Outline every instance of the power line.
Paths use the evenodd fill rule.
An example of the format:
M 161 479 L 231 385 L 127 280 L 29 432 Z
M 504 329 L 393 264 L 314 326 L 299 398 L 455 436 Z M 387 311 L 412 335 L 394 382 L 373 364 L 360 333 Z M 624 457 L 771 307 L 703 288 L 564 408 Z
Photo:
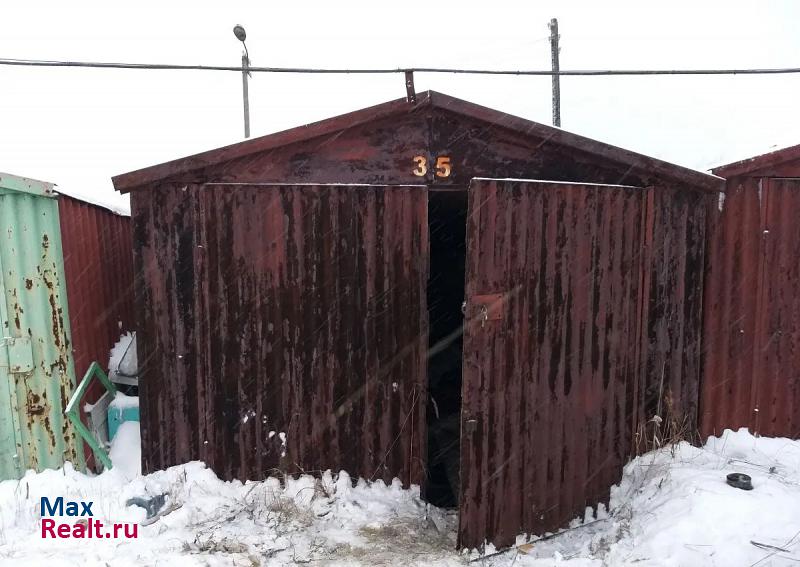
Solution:
M 440 73 L 486 75 L 549 76 L 638 76 L 661 75 L 749 75 L 794 74 L 800 73 L 800 67 L 780 68 L 714 69 L 660 69 L 568 70 L 509 70 L 463 69 L 421 67 L 403 68 L 382 68 L 360 69 L 330 68 L 268 67 L 248 67 L 250 73 L 336 74 L 388 74 L 412 72 L 419 73 Z M 13 59 L 0 58 L 0 66 L 55 67 L 118 69 L 153 70 L 224 71 L 242 72 L 242 66 L 222 66 L 131 63 Z

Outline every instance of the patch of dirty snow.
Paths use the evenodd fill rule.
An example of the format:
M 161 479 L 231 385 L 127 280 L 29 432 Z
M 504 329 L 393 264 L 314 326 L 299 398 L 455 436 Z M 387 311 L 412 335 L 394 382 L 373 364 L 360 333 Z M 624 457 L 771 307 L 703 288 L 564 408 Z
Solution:
M 456 515 L 425 505 L 416 487 L 404 489 L 398 484 L 353 482 L 346 473 L 288 479 L 284 486 L 276 479 L 248 483 L 222 481 L 199 461 L 142 476 L 128 462 L 94 478 L 78 473 L 69 464 L 60 470 L 26 475 L 22 480 L 0 482 L 0 565 L 212 565 L 468 565 L 471 559 L 485 567 L 566 565 L 570 567 L 661 566 L 767 566 L 798 565 L 800 557 L 800 441 L 754 437 L 744 430 L 710 438 L 702 448 L 682 443 L 643 455 L 627 465 L 621 483 L 612 489 L 609 509 L 589 510 L 564 531 L 541 538 L 518 537 L 518 547 L 498 552 L 488 546 L 484 556 L 455 552 Z M 41 538 L 40 496 L 95 502 L 95 516 L 107 522 L 144 522 L 145 509 L 124 504 L 130 497 L 148 498 L 167 493 L 171 511 L 150 525 L 140 526 L 138 540 L 57 540 Z M 726 475 L 732 471 L 751 475 L 754 489 L 746 491 L 726 485 Z M 119 444 L 133 456 L 138 433 L 131 424 Z

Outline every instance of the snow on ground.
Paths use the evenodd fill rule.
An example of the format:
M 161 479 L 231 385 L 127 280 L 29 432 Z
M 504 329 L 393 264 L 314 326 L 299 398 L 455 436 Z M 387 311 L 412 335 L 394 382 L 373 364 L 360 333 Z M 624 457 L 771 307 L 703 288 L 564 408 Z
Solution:
M 419 499 L 418 489 L 360 481 L 354 488 L 347 474 L 290 480 L 284 488 L 274 479 L 256 483 L 222 482 L 201 463 L 194 462 L 142 477 L 138 470 L 138 433 L 135 424 L 125 424 L 111 452 L 117 467 L 94 478 L 78 473 L 68 465 L 61 470 L 27 474 L 22 480 L 0 482 L 0 565 L 171 565 L 416 565 L 466 565 L 477 556 L 454 552 L 456 518 L 453 514 L 429 508 Z M 603 566 L 779 566 L 800 564 L 800 441 L 752 437 L 745 429 L 710 439 L 702 449 L 683 443 L 641 456 L 627 466 L 621 484 L 613 489 L 609 511 L 574 522 L 571 530 L 477 561 L 475 565 L 596 567 Z M 39 498 L 44 496 L 95 501 L 94 514 L 103 521 L 139 522 L 145 519 L 145 510 L 124 504 L 131 497 L 153 496 L 167 492 L 176 509 L 149 526 L 140 526 L 137 540 L 41 540 Z M 724 479 L 729 472 L 744 472 L 753 478 L 754 491 L 745 491 L 728 486 Z
M 118 428 L 109 452 L 109 456 L 113 465 L 113 470 L 127 480 L 132 480 L 141 475 L 140 431 L 139 422 L 131 421 L 125 421 L 120 424 Z M 138 397 L 125 396 L 128 400 L 133 399 L 138 401 Z M 117 396 L 122 395 L 117 392 Z

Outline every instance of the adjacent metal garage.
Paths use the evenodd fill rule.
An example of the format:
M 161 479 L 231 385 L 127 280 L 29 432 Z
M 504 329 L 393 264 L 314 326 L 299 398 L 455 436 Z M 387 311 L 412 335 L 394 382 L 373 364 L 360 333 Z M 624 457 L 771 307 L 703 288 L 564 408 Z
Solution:
M 713 223 L 709 263 L 705 317 L 705 367 L 703 389 L 701 431 L 706 435 L 719 433 L 726 428 L 748 427 L 760 435 L 800 438 L 800 359 L 797 354 L 800 337 L 800 264 L 800 224 L 795 216 L 800 204 L 800 146 L 794 146 L 716 168 L 713 172 L 727 179 L 725 196 Z
M 54 184 L 0 173 L 0 480 L 19 477 L 28 469 L 59 468 L 66 460 L 83 469 L 84 455 L 82 444 L 63 414 L 65 405 L 91 362 L 97 361 L 105 368 L 110 350 L 123 331 L 132 329 L 132 255 L 130 218 L 84 200 L 57 193 Z
M 459 545 L 510 545 L 518 533 L 558 529 L 588 506 L 605 500 L 629 456 L 672 435 L 690 435 L 695 429 L 701 362 L 703 278 L 708 220 L 719 201 L 720 179 L 438 93 L 427 92 L 413 102 L 399 100 L 116 177 L 116 190 L 131 194 L 137 288 L 143 463 L 146 472 L 200 458 L 225 478 L 258 479 L 270 475 L 343 469 L 367 479 L 419 484 L 430 502 L 460 508 Z
M 68 460 L 81 467 L 83 459 L 75 433 L 63 416 L 63 407 L 75 386 L 74 363 L 71 347 L 57 197 L 52 184 L 2 173 L 0 177 L 0 480 L 19 477 L 28 469 L 57 468 Z

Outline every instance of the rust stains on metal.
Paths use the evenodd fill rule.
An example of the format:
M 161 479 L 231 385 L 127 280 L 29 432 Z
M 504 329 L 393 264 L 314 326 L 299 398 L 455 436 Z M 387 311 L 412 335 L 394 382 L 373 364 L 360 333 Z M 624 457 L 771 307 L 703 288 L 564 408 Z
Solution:
M 134 330 L 134 316 L 132 223 L 129 217 L 118 215 L 101 207 L 64 195 L 59 195 L 59 210 L 71 332 L 76 374 L 81 378 L 94 360 L 105 367 L 108 361 L 109 351 L 123 332 Z
M 762 244 L 763 250 L 756 332 L 756 351 L 759 357 L 758 377 L 754 384 L 753 400 L 756 413 L 754 429 L 759 434 L 770 436 L 800 437 L 800 362 L 796 346 L 800 340 L 800 263 L 797 258 L 800 241 L 800 227 L 795 214 L 800 208 L 800 179 L 772 179 L 766 180 L 764 224 Z
M 714 174 L 730 180 L 740 177 L 785 177 L 800 176 L 800 145 L 795 145 L 733 163 L 717 167 L 713 170 Z
M 417 122 L 425 126 L 425 136 L 419 149 L 428 147 L 428 119 L 437 116 L 452 125 L 472 125 L 459 136 L 448 139 L 454 145 L 470 146 L 477 150 L 476 157 L 481 158 L 480 149 L 494 154 L 496 146 L 486 136 L 496 137 L 503 142 L 503 150 L 509 152 L 500 162 L 483 159 L 491 170 L 475 171 L 459 180 L 466 186 L 472 176 L 507 177 L 636 184 L 662 183 L 683 184 L 714 192 L 719 191 L 723 183 L 721 179 L 545 125 L 432 91 L 417 94 L 417 104 L 411 105 L 403 98 L 307 125 L 117 176 L 113 180 L 116 190 L 123 192 L 154 186 L 161 182 L 203 182 L 207 181 L 297 183 L 301 182 L 378 183 L 404 184 L 420 182 L 402 158 L 418 138 L 397 129 L 398 125 Z M 604 168 L 628 173 L 630 180 L 589 179 L 578 174 L 585 164 L 602 164 Z M 546 157 L 553 152 L 558 153 L 569 162 L 572 176 L 560 177 L 542 176 L 541 164 L 558 161 Z M 361 142 L 362 154 L 345 160 L 338 154 L 333 160 L 330 152 L 349 147 L 340 138 L 352 135 Z M 372 136 L 365 136 L 362 132 L 382 123 L 383 132 L 372 131 Z M 239 175 L 238 179 L 220 176 L 219 168 Z M 520 164 L 528 173 L 520 172 L 513 162 L 516 153 L 520 155 Z M 448 155 L 459 156 L 457 150 Z M 648 180 L 639 183 L 636 178 Z
M 63 418 L 63 406 L 75 385 L 69 338 L 57 204 L 48 184 L 4 176 L 4 186 L 0 196 L 0 223 L 2 227 L 4 245 L 0 247 L 0 261 L 3 265 L 0 284 L 5 300 L 0 311 L 7 349 L 14 362 L 4 369 L 0 366 L 0 378 L 5 377 L 8 387 L 2 400 L 11 416 L 13 430 L 3 439 L 6 443 L 0 452 L 0 476 L 11 478 L 19 476 L 28 468 L 59 467 L 68 459 L 81 469 L 83 461 L 77 449 L 74 433 Z
M 134 204 L 141 375 L 143 463 L 147 472 L 192 459 L 203 459 L 224 478 L 262 478 L 275 471 L 293 473 L 343 469 L 367 479 L 401 479 L 405 484 L 422 482 L 426 388 L 427 313 L 424 293 L 427 279 L 427 193 L 424 187 L 258 186 L 188 186 L 167 187 L 143 194 Z
M 62 194 L 58 198 L 67 297 L 75 371 L 79 378 L 83 377 L 92 362 L 96 361 L 104 367 L 108 364 L 110 350 L 123 332 L 134 330 L 134 307 L 132 223 L 130 217 L 118 215 L 102 207 Z M 88 402 L 95 402 L 104 392 L 101 384 L 96 382 L 86 393 L 85 398 Z M 91 466 L 95 459 L 88 446 L 85 450 L 87 463 Z
M 705 339 L 705 367 L 702 391 L 701 431 L 704 435 L 719 434 L 725 428 L 749 427 L 754 432 L 769 436 L 800 437 L 800 390 L 797 377 L 800 364 L 793 353 L 800 338 L 800 306 L 797 291 L 800 286 L 800 270 L 796 257 L 800 242 L 800 225 L 793 216 L 800 206 L 800 179 L 770 176 L 800 169 L 800 156 L 796 147 L 723 168 L 743 175 L 728 179 L 724 202 L 714 224 L 708 272 L 704 331 Z
M 638 372 L 636 341 L 640 330 L 637 308 L 642 272 L 643 194 L 642 190 L 561 184 L 476 181 L 471 187 L 468 226 L 467 300 L 472 316 L 465 330 L 462 420 L 477 420 L 474 433 L 462 437 L 462 489 L 459 544 L 478 548 L 486 539 L 498 546 L 511 545 L 518 533 L 541 533 L 559 528 L 589 506 L 608 499 L 608 487 L 616 481 L 631 450 L 631 399 Z M 473 304 L 488 294 L 504 293 L 507 317 L 481 317 Z
M 699 193 L 672 187 L 657 186 L 648 191 L 648 225 L 644 250 L 647 257 L 647 268 L 644 273 L 646 289 L 642 300 L 645 320 L 643 378 L 636 402 L 638 408 L 637 452 L 642 452 L 660 445 L 665 439 L 676 437 L 687 440 L 696 440 L 699 390 L 702 367 L 702 327 L 707 228 L 708 218 L 716 207 L 717 195 Z
M 402 100 L 114 178 L 116 189 L 131 193 L 134 228 L 144 470 L 149 471 L 200 458 L 224 478 L 261 478 L 269 474 L 342 469 L 367 479 L 400 477 L 404 483 L 424 481 L 427 330 L 426 289 L 428 254 L 426 187 L 439 191 L 465 190 L 476 177 L 546 179 L 551 181 L 474 180 L 471 192 L 469 319 L 464 355 L 461 545 L 510 544 L 519 531 L 553 530 L 606 497 L 627 458 L 696 419 L 707 217 L 723 180 L 436 93 L 424 93 L 413 106 Z M 416 156 L 432 165 L 444 155 L 450 169 L 446 178 L 436 178 L 433 166 L 421 172 Z
M 703 195 L 695 192 L 539 182 L 483 180 L 471 184 L 467 270 L 467 325 L 465 330 L 462 423 L 462 485 L 459 545 L 478 548 L 486 540 L 497 546 L 510 546 L 520 532 L 534 534 L 557 530 L 590 506 L 607 500 L 609 487 L 620 479 L 623 466 L 637 449 L 637 434 L 665 437 L 668 428 L 646 431 L 645 425 L 657 415 L 667 422 L 667 410 L 691 425 L 695 420 L 700 361 L 700 326 L 706 204 Z

